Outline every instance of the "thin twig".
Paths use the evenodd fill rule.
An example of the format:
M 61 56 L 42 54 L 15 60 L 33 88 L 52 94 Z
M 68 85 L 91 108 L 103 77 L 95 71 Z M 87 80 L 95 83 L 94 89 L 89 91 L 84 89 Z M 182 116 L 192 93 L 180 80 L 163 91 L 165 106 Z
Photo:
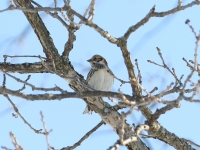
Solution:
M 157 90 L 158 90 L 158 87 L 154 87 L 152 90 L 152 91 L 148 92 L 151 93 L 151 94 Z
M 189 97 L 183 96 L 183 98 L 185 101 L 192 102 L 200 103 L 200 100 L 199 99 L 195 99 L 191 97 Z
M 135 64 L 137 68 L 138 72 L 138 75 L 137 79 L 138 79 L 140 84 L 142 84 L 142 77 L 139 67 L 137 59 L 135 59 Z
M 16 150 L 23 150 L 23 149 L 20 144 L 19 144 L 17 140 L 12 132 L 10 132 L 10 137 L 14 146 L 15 146 Z
M 4 59 L 9 57 L 10 58 L 23 57 L 33 57 L 38 58 L 38 56 L 34 55 L 17 55 L 13 56 L 7 55 L 3 55 Z M 42 57 L 41 58 L 46 60 L 48 58 Z
M 158 56 L 159 55 L 162 61 L 162 64 L 164 65 L 160 65 L 152 61 L 148 60 L 148 62 L 152 63 L 161 67 L 165 68 L 172 74 L 176 81 L 176 84 L 177 82 L 180 83 L 179 78 L 178 80 L 177 76 L 175 72 L 175 70 L 173 67 L 171 71 L 168 66 L 166 64 L 162 55 L 161 51 L 157 46 L 156 48 L 158 52 Z
M 181 89 L 178 99 L 177 97 L 177 101 L 179 101 L 183 99 L 184 95 L 184 89 L 185 89 L 188 82 L 189 82 L 195 71 L 199 71 L 197 70 L 198 64 L 198 57 L 197 59 L 198 53 L 198 44 L 200 40 L 200 34 L 197 36 L 196 32 L 195 32 L 193 27 L 189 24 L 190 20 L 188 18 L 185 23 L 189 26 L 196 39 L 195 44 L 194 60 L 194 66 L 191 72 L 187 77 L 183 85 L 182 90 Z M 195 89 L 195 94 L 197 90 L 198 89 Z M 193 94 L 192 98 L 192 100 L 194 96 Z
M 102 125 L 104 124 L 104 121 L 100 121 L 97 125 L 88 132 L 77 142 L 72 146 L 68 147 L 67 148 L 67 150 L 72 150 L 76 148 L 81 145 L 82 142 L 86 139 L 94 132 Z M 65 150 L 66 148 L 62 148 L 61 150 Z
M 31 87 L 33 91 L 34 90 L 39 90 L 47 92 L 48 91 L 58 91 L 62 92 L 62 90 L 59 90 L 61 89 L 55 87 L 53 88 L 42 88 L 36 87 L 33 85 L 27 82 L 30 77 L 30 76 L 29 74 L 28 78 L 24 81 L 8 73 L 3 71 L 4 70 L 0 70 L 10 77 L 14 79 L 19 82 L 24 83 L 24 85 L 27 85 Z M 21 89 L 20 90 L 21 92 Z
M 26 85 L 25 83 L 22 88 L 16 91 L 19 92 L 20 92 L 25 89 Z M 26 82 L 30 79 L 31 75 L 28 75 L 27 79 L 24 81 Z
M 155 96 L 155 97 L 159 97 L 160 98 L 164 96 L 164 95 L 168 95 L 165 93 L 170 92 L 169 91 L 174 84 L 173 82 L 171 83 L 169 83 L 171 84 L 167 86 L 165 90 L 156 95 Z M 171 91 L 173 93 L 177 91 L 174 90 L 173 92 Z M 177 88 L 174 87 L 175 90 Z M 168 93 L 168 94 L 169 94 L 170 93 Z
M 69 25 L 64 22 L 66 21 L 62 21 L 64 20 L 56 13 L 56 10 L 55 13 L 51 13 L 50 11 L 45 11 L 46 13 L 50 15 L 54 18 L 57 18 L 68 30 L 69 26 Z M 31 2 L 40 8 L 44 8 L 43 7 L 34 1 L 32 0 L 30 0 Z M 55 7 L 55 9 L 56 9 L 56 8 Z
M 196 39 L 195 46 L 196 44 L 195 48 L 194 61 L 194 69 L 197 70 L 198 64 L 198 43 L 200 40 L 200 32 L 198 36 L 196 33 L 197 32 L 195 32 L 193 27 L 189 24 L 190 22 L 190 21 L 188 18 L 185 23 L 188 25 L 194 35 Z
M 89 12 L 89 14 L 88 19 L 91 19 L 89 21 L 92 21 L 94 13 L 94 8 L 95 2 L 96 1 L 92 0 L 85 12 L 84 11 L 83 18 L 84 16 L 85 18 L 88 13 Z M 76 27 L 79 28 L 80 28 L 80 26 L 85 22 L 82 20 L 80 20 L 79 25 L 78 23 Z M 89 11 L 89 9 L 91 11 L 90 13 Z M 92 5 L 93 5 L 93 6 L 92 7 Z M 91 15 L 91 18 L 90 17 Z
M 183 58 L 183 61 L 185 61 L 187 66 L 192 70 L 194 70 L 194 67 L 191 65 L 190 64 L 183 56 L 182 60 Z
M 42 111 L 40 111 L 41 119 L 45 133 L 44 131 L 45 138 L 46 136 L 46 141 L 48 150 L 51 150 L 51 147 L 48 140 L 48 136 L 50 132 L 53 132 L 51 131 L 53 130 L 47 131 L 46 125 L 44 119 L 44 117 Z
M 7 150 L 14 150 L 10 148 L 8 148 L 5 146 L 1 146 L 2 149 Z
M 41 133 L 42 129 L 37 130 L 31 126 L 31 124 L 26 121 L 26 120 L 21 114 L 18 109 L 12 101 L 7 94 L 4 94 L 4 95 L 11 104 L 13 108 L 17 115 L 21 116 L 20 117 L 24 122 L 26 124 L 36 133 L 39 134 L 44 134 L 46 133 L 42 132 Z
M 3 80 L 2 87 L 5 88 L 6 88 L 6 76 L 4 72 L 3 75 Z
M 54 0 L 54 5 L 56 9 L 57 6 L 57 0 Z
M 3 75 L 3 80 L 2 87 L 5 88 L 6 88 L 6 76 L 4 72 Z M 7 59 L 8 58 L 4 57 L 4 64 L 6 64 Z M 12 2 L 11 1 L 11 3 L 12 3 Z
M 182 0 L 178 0 L 178 7 L 180 8 L 182 4 Z

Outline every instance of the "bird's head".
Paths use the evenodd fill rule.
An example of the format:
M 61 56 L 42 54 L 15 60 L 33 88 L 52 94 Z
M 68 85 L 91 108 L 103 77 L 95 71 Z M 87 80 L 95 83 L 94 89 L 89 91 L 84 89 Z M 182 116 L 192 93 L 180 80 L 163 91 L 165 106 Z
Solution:
M 91 65 L 92 66 L 96 64 L 102 64 L 108 66 L 107 62 L 102 56 L 98 55 L 94 55 L 91 59 L 87 60 Z

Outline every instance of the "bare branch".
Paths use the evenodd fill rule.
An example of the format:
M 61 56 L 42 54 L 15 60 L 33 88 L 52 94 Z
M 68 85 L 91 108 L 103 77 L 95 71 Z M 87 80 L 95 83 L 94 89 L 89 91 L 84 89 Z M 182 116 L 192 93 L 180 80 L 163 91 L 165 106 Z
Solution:
M 65 22 L 57 13 L 57 12 L 52 13 L 49 11 L 45 11 L 46 13 L 50 15 L 54 18 L 58 19 L 67 29 L 69 29 L 69 25 L 65 23 Z M 32 0 L 30 0 L 31 2 L 40 8 L 44 8 L 43 7 L 34 1 Z M 56 7 L 55 6 L 55 8 L 56 8 Z
M 6 76 L 4 72 L 3 77 L 3 82 L 2 87 L 5 88 L 6 88 Z
M 180 8 L 182 4 L 182 0 L 178 0 L 178 7 Z
M 57 6 L 57 0 L 54 0 L 55 9 Z
M 125 40 L 123 39 L 118 40 L 120 41 L 120 45 L 119 45 L 121 49 L 123 56 L 126 67 L 129 75 L 129 79 L 131 83 L 132 93 L 134 93 L 136 97 L 141 97 L 141 90 L 142 89 L 138 88 L 138 86 L 134 85 L 134 81 L 136 80 L 136 75 L 135 77 L 133 62 L 132 64 L 130 53 L 128 50 L 127 45 L 127 41 L 123 41 Z
M 194 70 L 194 67 L 190 65 L 190 64 L 183 56 L 182 60 L 183 58 L 183 61 L 185 61 L 188 67 L 192 70 Z
M 7 55 L 3 55 L 4 59 L 9 58 L 7 57 L 11 58 L 22 57 L 29 57 L 38 58 L 38 56 L 32 55 L 17 55 L 13 56 Z M 42 57 L 40 58 L 45 59 L 46 59 L 48 58 Z
M 71 9 L 71 12 L 78 17 L 87 25 L 93 28 L 98 32 L 104 37 L 108 39 L 111 43 L 117 44 L 118 43 L 117 39 L 113 37 L 106 31 L 105 31 L 97 25 L 95 24 L 91 21 L 89 21 L 84 17 L 75 11 L 76 10 Z M 2 11 L 13 10 L 20 10 L 26 13 L 32 13 L 32 14 L 36 13 L 40 11 L 48 11 L 46 12 L 53 11 L 59 11 L 57 12 L 68 11 L 69 9 L 69 7 L 63 6 L 65 7 L 57 8 L 59 7 L 55 8 L 46 7 L 34 8 L 30 8 L 16 7 L 11 9 L 9 8 L 5 9 L 7 10 L 2 10 Z M 51 53 L 49 53 L 47 57 L 48 59 L 50 54 L 51 57 Z M 50 37 L 49 34 L 47 37 L 51 38 Z M 39 17 L 38 19 L 40 19 Z M 43 26 L 42 28 L 44 28 Z M 46 46 L 45 44 L 44 46 Z M 1 9 L 0 11 L 1 12 Z M 37 32 L 36 33 L 37 35 Z
M 127 40 L 132 32 L 136 31 L 137 29 L 146 23 L 147 23 L 154 13 L 155 9 L 155 6 L 153 6 L 147 15 L 140 21 L 136 24 L 130 27 L 129 28 L 124 35 L 124 38 Z
M 5 147 L 6 146 L 1 146 L 2 149 L 7 150 L 13 150 L 13 149 Z
M 162 61 L 163 65 L 160 65 L 152 61 L 148 60 L 148 62 L 152 63 L 161 67 L 165 68 L 172 74 L 176 81 L 176 83 L 180 83 L 179 78 L 178 80 L 177 76 L 175 72 L 175 70 L 173 67 L 171 71 L 168 66 L 166 64 L 162 56 L 161 50 L 157 47 L 156 46 L 158 53 L 158 54 L 160 57 Z
M 191 22 L 188 20 L 187 19 L 185 23 L 189 26 L 192 31 L 192 32 L 194 35 L 196 39 L 195 44 L 196 46 L 195 47 L 194 60 L 194 66 L 195 72 L 197 70 L 198 64 L 198 44 L 200 40 L 200 32 L 198 36 L 196 33 L 197 32 L 195 32 L 193 27 L 189 24 Z
M 26 86 L 25 85 L 27 84 L 24 84 L 22 88 L 16 91 L 19 92 L 20 92 L 25 89 Z M 27 83 L 28 80 L 30 79 L 31 75 L 28 75 L 27 79 L 24 81 Z
M 172 84 L 164 91 L 152 97 L 152 92 L 149 92 L 142 86 L 140 80 L 138 84 L 135 72 L 127 46 L 127 40 L 131 33 L 138 29 L 142 25 L 146 23 L 152 17 L 158 17 L 165 16 L 192 6 L 193 4 L 195 5 L 200 4 L 198 0 L 184 6 L 181 6 L 181 0 L 178 1 L 179 5 L 175 8 L 169 11 L 159 13 L 155 12 L 155 7 L 153 7 L 147 16 L 134 26 L 130 27 L 128 31 L 120 38 L 114 38 L 104 30 L 92 22 L 92 18 L 94 13 L 94 0 L 91 1 L 91 5 L 88 7 L 89 15 L 88 19 L 70 8 L 70 0 L 64 0 L 66 5 L 63 7 L 57 8 L 56 0 L 54 0 L 55 4 L 55 8 L 47 8 L 49 7 L 41 8 L 34 8 L 28 1 L 24 4 L 24 0 L 16 0 L 21 5 L 15 4 L 11 4 L 9 10 L 19 9 L 24 11 L 25 14 L 35 31 L 42 45 L 48 61 L 41 60 L 40 66 L 42 67 L 31 72 L 39 72 L 38 70 L 42 69 L 55 74 L 67 80 L 71 88 L 77 91 L 73 93 L 67 92 L 59 88 L 57 89 L 63 94 L 52 94 L 48 93 L 35 95 L 29 94 L 24 94 L 20 91 L 13 91 L 6 88 L 4 82 L 2 87 L 0 87 L 0 94 L 10 94 L 30 100 L 47 100 L 62 99 L 68 97 L 75 97 L 84 99 L 95 112 L 97 112 L 106 123 L 111 125 L 115 131 L 121 131 L 120 138 L 120 143 L 116 143 L 119 145 L 128 144 L 127 148 L 134 149 L 133 146 L 142 143 L 138 137 L 140 131 L 146 128 L 146 125 L 136 130 L 135 129 L 136 135 L 132 135 L 132 128 L 125 121 L 125 117 L 132 112 L 134 106 L 144 106 L 139 108 L 148 121 L 152 116 L 152 120 L 156 120 L 159 116 L 167 111 L 167 110 L 172 109 L 169 105 L 158 110 L 153 117 L 151 110 L 146 107 L 148 104 L 156 100 L 162 102 L 159 98 L 170 93 L 181 92 L 180 99 L 184 98 L 184 92 L 193 92 L 192 99 L 197 92 L 198 88 L 194 88 L 187 91 L 186 87 L 186 83 L 190 81 L 191 76 L 189 75 L 182 89 L 176 82 L 172 88 Z M 73 19 L 73 15 L 77 16 L 85 24 L 93 28 L 110 42 L 115 44 L 121 48 L 131 84 L 132 90 L 132 96 L 120 93 L 96 91 L 88 86 L 83 77 L 76 72 L 75 71 L 69 61 L 65 61 L 64 59 L 68 59 L 68 55 L 71 49 L 73 48 L 74 36 L 73 36 L 77 26 Z M 69 31 L 69 38 L 62 57 L 60 57 L 47 30 L 43 24 L 42 20 L 38 16 L 37 11 L 54 11 L 55 17 L 59 11 L 65 17 L 63 12 L 67 11 L 70 25 L 66 26 Z M 191 149 L 190 145 L 165 129 L 156 121 L 152 124 L 150 124 L 150 129 L 149 134 L 171 145 L 177 149 Z M 115 103 L 120 105 L 122 103 L 131 108 L 126 114 L 120 114 L 111 106 L 102 100 L 101 96 L 122 99 L 123 102 Z M 198 72 L 197 63 L 197 53 L 195 52 L 194 64 L 193 70 Z M 174 69 L 169 70 L 175 77 L 176 81 L 181 81 L 177 77 Z M 10 69 L 5 67 L 8 63 L 4 63 L 0 68 L 3 66 L 5 72 Z M 142 90 L 148 94 L 145 98 L 142 94 Z M 26 73 L 25 69 L 20 68 L 22 73 Z M 166 65 L 161 54 L 160 56 L 165 66 Z M 137 64 L 136 64 L 139 73 L 140 71 Z M 34 24 L 36 21 L 39 27 Z M 43 34 L 40 30 L 44 31 L 44 35 L 40 35 Z M 25 79 L 24 84 L 28 85 Z M 49 144 L 47 148 L 50 148 Z M 36 18 L 35 20 L 31 18 Z
M 88 21 L 92 21 L 94 14 L 95 4 L 95 0 L 92 0 L 90 4 L 90 9 L 88 19 Z
M 110 147 L 109 150 L 115 150 L 121 146 L 124 145 L 128 145 L 126 144 L 130 143 L 134 141 L 137 141 L 138 139 L 138 137 L 141 131 L 144 130 L 148 131 L 149 130 L 149 126 L 147 125 L 140 125 L 136 127 L 134 136 L 129 137 L 131 138 L 125 139 L 121 144 L 120 141 L 117 141 L 114 146 Z
M 188 24 L 194 35 L 196 39 L 195 44 L 194 60 L 194 65 L 193 69 L 194 68 L 191 72 L 187 77 L 183 85 L 182 90 L 181 89 L 178 99 L 177 97 L 177 101 L 179 101 L 183 99 L 184 95 L 184 89 L 185 89 L 187 84 L 190 80 L 190 79 L 193 75 L 196 70 L 198 73 L 198 57 L 197 59 L 198 53 L 198 44 L 200 40 L 200 34 L 197 36 L 196 32 L 195 32 L 193 27 L 190 25 L 189 24 L 190 21 L 188 20 L 187 19 L 185 23 Z M 196 92 L 199 87 L 198 85 L 194 92 L 191 98 L 192 100 L 194 96 L 195 96 Z
M 4 95 L 11 104 L 12 105 L 14 110 L 17 114 L 17 115 L 21 116 L 20 117 L 24 122 L 26 124 L 31 128 L 29 129 L 32 129 L 35 133 L 40 134 L 45 134 L 45 132 L 41 132 L 42 130 L 41 129 L 37 130 L 31 126 L 32 125 L 28 122 L 26 120 L 21 114 L 18 110 L 18 109 L 12 101 L 6 93 L 5 95 Z
M 44 117 L 42 111 L 40 111 L 41 119 L 45 133 L 44 131 L 45 138 L 46 136 L 46 141 L 48 150 L 51 150 L 51 147 L 49 143 L 48 136 L 51 131 L 52 133 L 52 130 L 48 131 L 47 130 L 46 125 L 44 119 Z
M 154 87 L 152 90 L 152 91 L 148 92 L 151 93 L 151 94 L 157 90 L 158 90 L 158 87 Z
M 24 83 L 24 85 L 27 85 L 31 87 L 33 91 L 34 90 L 49 91 L 60 91 L 60 89 L 56 87 L 52 88 L 42 88 L 36 87 L 33 85 L 27 82 L 30 78 L 30 74 L 28 77 L 25 81 L 22 80 L 10 74 L 3 71 L 1 71 L 5 73 L 3 74 L 5 74 L 19 82 Z M 24 86 L 22 89 L 18 90 L 19 91 L 20 91 L 25 88 Z
M 164 107 L 160 109 L 157 109 L 155 113 L 153 114 L 152 115 L 150 120 L 149 121 L 152 126 L 153 122 L 157 120 L 161 115 L 166 113 L 168 111 L 174 108 L 174 107 L 179 108 L 180 107 L 180 103 L 179 102 L 175 102 L 170 104 L 169 104 Z
M 41 63 L 42 62 L 37 62 L 33 63 L 24 63 L 18 64 L 4 63 L 0 63 L 0 70 L 2 70 L 6 72 L 11 72 L 26 73 L 44 73 L 44 72 L 48 73 L 49 71 L 44 67 L 43 66 Z
M 97 91 L 93 91 L 77 92 L 67 92 L 64 94 L 53 94 L 49 93 L 41 94 L 22 94 L 24 93 L 14 91 L 6 88 L 0 87 L 0 93 L 13 95 L 24 99 L 31 100 L 60 100 L 66 98 L 79 98 L 96 97 L 111 97 L 115 98 L 122 99 L 121 94 L 114 92 Z M 131 96 L 124 94 L 122 95 L 125 95 L 128 100 L 132 101 L 131 105 L 134 101 L 134 98 Z M 137 105 L 136 101 L 135 104 L 136 105 Z
M 138 137 L 140 135 L 141 131 L 144 131 L 142 130 L 148 131 L 149 130 L 149 126 L 144 124 L 142 125 L 138 125 L 135 129 L 135 133 Z
M 87 20 L 90 21 L 92 21 L 94 14 L 94 12 L 95 0 L 91 0 L 91 2 L 83 15 L 83 17 L 87 17 L 86 16 L 88 13 L 89 11 L 89 15 Z M 80 20 L 79 24 L 77 26 L 79 29 L 82 24 L 83 23 L 85 22 L 82 20 Z
M 10 137 L 14 146 L 15 146 L 16 150 L 23 150 L 23 149 L 20 144 L 19 144 L 17 140 L 12 132 L 10 132 Z
M 137 29 L 143 25 L 148 22 L 151 17 L 163 17 L 168 15 L 173 14 L 177 12 L 193 6 L 195 5 L 199 5 L 200 3 L 200 1 L 196 0 L 193 1 L 183 6 L 180 6 L 180 4 L 176 7 L 170 10 L 163 12 L 155 12 L 155 6 L 153 6 L 153 7 L 147 15 L 140 21 L 136 24 L 130 27 L 129 28 L 124 35 L 125 39 L 127 40 L 132 32 L 136 31 Z
M 94 132 L 102 125 L 105 123 L 102 121 L 100 121 L 97 125 L 88 132 L 76 143 L 72 146 L 65 147 L 60 150 L 73 150 L 77 147 L 81 145 L 81 143 L 85 140 Z
M 43 48 L 43 52 L 44 52 L 48 60 L 51 56 L 54 60 L 59 60 L 59 55 L 58 51 L 55 46 L 49 32 L 48 31 L 40 17 L 37 13 L 32 13 L 23 11 L 23 12 L 34 29 L 34 31 L 38 37 Z M 29 1 L 25 3 L 24 2 L 23 0 L 16 0 L 16 2 L 22 7 L 18 7 L 15 9 L 20 9 L 24 10 L 29 9 L 35 9 L 31 3 Z M 43 31 L 41 34 L 41 30 Z M 40 9 L 42 8 L 37 8 Z
M 68 40 L 65 44 L 64 49 L 62 56 L 67 56 L 68 58 L 69 53 L 73 48 L 73 43 L 76 39 L 76 37 L 74 33 L 74 32 L 79 29 L 76 27 L 75 26 L 74 19 L 74 15 L 71 10 L 70 1 L 71 0 L 68 0 L 67 3 L 66 7 L 67 6 L 69 10 L 67 11 L 67 15 L 70 21 L 70 27 L 68 29 Z
M 195 143 L 190 140 L 188 140 L 184 138 L 181 138 L 184 140 L 188 143 L 197 147 L 200 148 L 200 145 Z
M 137 59 L 135 59 L 135 64 L 137 68 L 138 72 L 138 76 L 137 79 L 141 85 L 142 83 L 142 77 L 139 67 Z
M 189 97 L 183 96 L 183 99 L 187 101 L 192 102 L 200 103 L 200 100 L 199 99 L 195 99 L 191 97 Z
M 154 12 L 153 16 L 158 17 L 163 17 L 168 15 L 173 14 L 179 11 L 184 10 L 195 5 L 199 5 L 200 3 L 200 1 L 196 0 L 192 1 L 192 2 L 180 7 L 178 6 L 170 10 L 163 12 Z

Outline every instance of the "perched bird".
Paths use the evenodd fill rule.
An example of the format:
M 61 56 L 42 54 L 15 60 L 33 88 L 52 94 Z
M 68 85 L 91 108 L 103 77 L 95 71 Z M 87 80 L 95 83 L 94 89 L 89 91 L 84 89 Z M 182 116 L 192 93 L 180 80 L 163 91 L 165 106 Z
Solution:
M 111 91 L 114 81 L 114 77 L 115 77 L 111 70 L 109 69 L 107 61 L 102 56 L 98 55 L 94 55 L 91 59 L 87 60 L 90 64 L 91 65 L 91 69 L 88 74 L 86 80 L 89 85 L 96 90 L 105 91 Z M 83 114 L 87 113 L 91 114 L 91 112 L 87 106 Z

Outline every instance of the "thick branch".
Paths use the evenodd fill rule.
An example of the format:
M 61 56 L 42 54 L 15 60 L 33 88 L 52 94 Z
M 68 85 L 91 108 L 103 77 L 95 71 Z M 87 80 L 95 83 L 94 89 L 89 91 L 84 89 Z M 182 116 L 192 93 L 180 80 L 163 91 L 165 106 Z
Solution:
M 67 2 L 69 3 L 65 5 L 68 6 L 69 10 L 67 11 L 67 15 L 70 21 L 70 24 L 68 30 L 68 41 L 66 42 L 62 56 L 68 56 L 70 51 L 73 49 L 73 43 L 76 39 L 76 37 L 74 33 L 77 29 L 75 29 L 74 18 L 74 16 L 71 10 L 70 1 Z
M 176 108 L 180 107 L 180 103 L 178 102 L 173 103 L 169 104 L 164 107 L 160 108 L 162 109 L 157 109 L 155 113 L 154 113 L 149 121 L 150 124 L 154 124 L 152 123 L 157 120 L 161 115 L 166 113 L 168 111 L 176 107 Z
M 41 94 L 26 94 L 16 91 L 1 87 L 0 88 L 0 93 L 8 94 L 23 98 L 29 100 L 59 100 L 67 98 L 80 98 L 95 97 L 99 96 L 104 97 L 110 97 L 115 98 L 122 99 L 122 98 L 121 94 L 114 92 L 95 91 L 75 92 L 66 92 L 63 94 L 53 94 L 49 93 Z M 123 95 L 127 97 L 126 98 L 132 101 L 134 101 L 133 97 L 125 94 Z M 137 105 L 137 103 L 134 104 Z
M 190 146 L 192 145 L 190 145 L 184 140 L 180 138 L 173 133 L 171 133 L 168 131 L 157 122 L 154 122 L 153 126 L 149 124 L 150 128 L 148 131 L 149 134 L 158 139 L 174 147 L 175 149 L 180 150 L 196 150 Z
M 134 71 L 134 67 L 133 64 L 131 60 L 130 51 L 129 53 L 127 46 L 127 42 L 123 39 L 118 40 L 120 41 L 119 48 L 120 46 L 123 56 L 124 60 L 128 73 L 130 81 L 131 81 L 132 93 L 133 94 L 134 94 L 136 98 L 141 97 L 141 91 L 137 85 L 134 81 L 137 81 L 136 78 Z
M 64 56 L 68 56 L 70 51 L 73 49 L 73 43 L 76 39 L 76 37 L 73 30 L 75 30 L 71 27 L 69 27 L 68 32 L 69 32 L 68 35 L 68 40 L 65 45 L 64 50 L 62 54 Z
M 50 36 L 50 34 L 44 24 L 40 17 L 37 13 L 24 12 L 24 13 L 32 27 L 34 31 L 38 37 L 39 40 L 43 48 L 43 50 L 47 58 L 53 58 L 54 60 L 54 61 L 58 59 L 59 55 L 57 49 L 56 49 L 52 39 Z M 30 1 L 18 0 L 16 0 L 21 7 L 30 8 L 34 8 Z
M 33 63 L 24 63 L 18 64 L 4 63 L 0 63 L 0 70 L 2 70 L 6 72 L 10 72 L 25 73 L 40 73 L 49 72 L 48 69 L 47 69 L 43 66 L 41 62 L 37 62 Z

